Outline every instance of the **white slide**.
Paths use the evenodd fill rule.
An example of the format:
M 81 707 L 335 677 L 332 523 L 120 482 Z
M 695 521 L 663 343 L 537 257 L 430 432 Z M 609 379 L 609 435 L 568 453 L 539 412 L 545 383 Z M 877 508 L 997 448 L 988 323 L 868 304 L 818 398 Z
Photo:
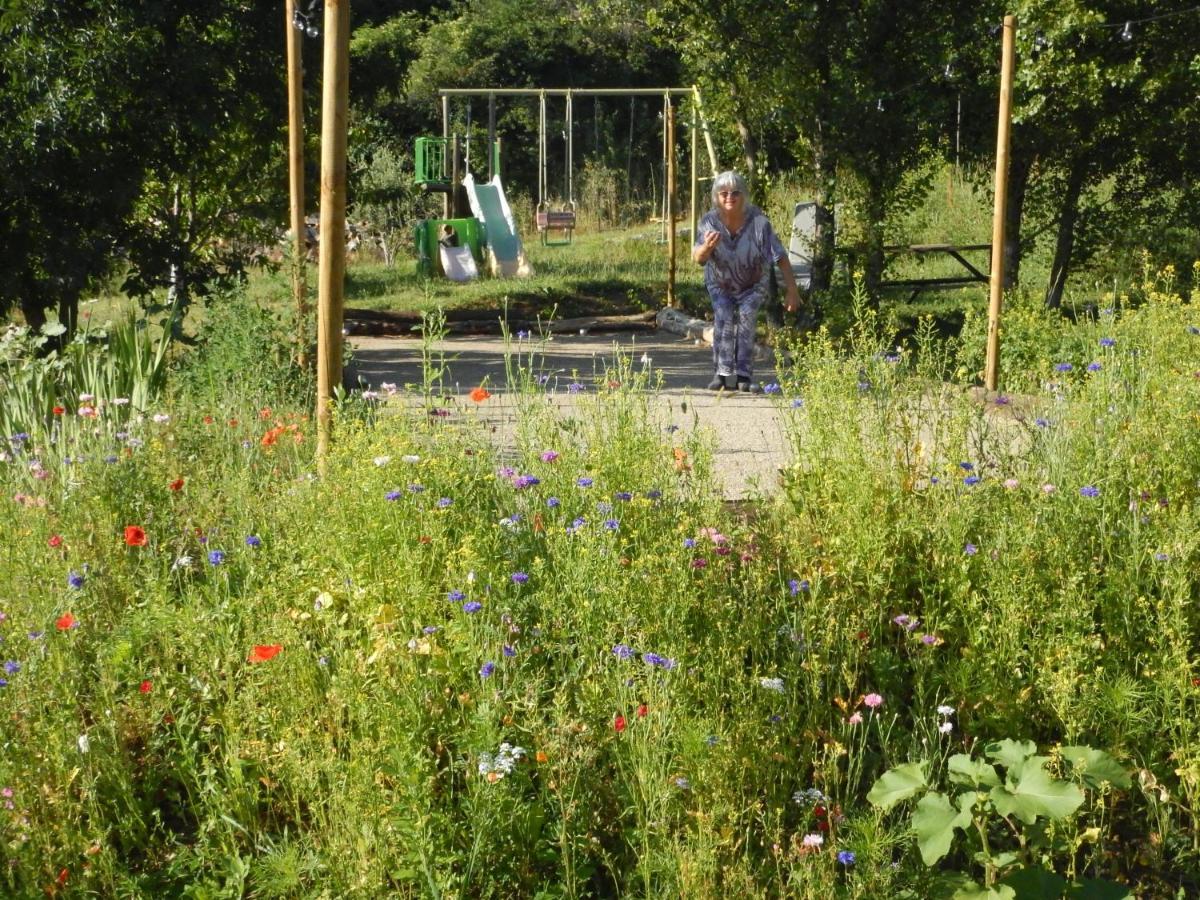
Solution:
M 489 267 L 493 275 L 509 277 L 530 277 L 534 272 L 526 257 L 511 210 L 505 197 L 501 181 L 498 175 L 485 183 L 476 183 L 469 173 L 463 180 L 473 215 L 484 224 L 486 232 Z
M 469 247 L 448 247 L 440 244 L 440 259 L 445 276 L 454 282 L 464 282 L 478 279 L 478 271 Z

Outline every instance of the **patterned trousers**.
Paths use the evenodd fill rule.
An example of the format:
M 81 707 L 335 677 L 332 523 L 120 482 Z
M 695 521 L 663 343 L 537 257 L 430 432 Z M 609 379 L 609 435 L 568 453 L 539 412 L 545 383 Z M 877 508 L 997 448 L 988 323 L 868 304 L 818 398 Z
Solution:
M 757 314 L 767 296 L 761 290 L 754 290 L 737 298 L 718 292 L 711 292 L 714 316 L 713 354 L 716 373 L 722 376 L 734 375 L 747 378 L 752 376 Z

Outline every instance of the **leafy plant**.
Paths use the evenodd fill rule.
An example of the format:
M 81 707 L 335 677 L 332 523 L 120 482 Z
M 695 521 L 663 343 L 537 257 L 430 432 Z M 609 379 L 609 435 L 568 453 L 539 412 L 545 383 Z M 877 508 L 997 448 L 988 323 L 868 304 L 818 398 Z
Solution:
M 1084 843 L 1101 839 L 1097 827 L 1079 829 L 1065 842 L 1058 823 L 1075 824 L 1077 812 L 1086 800 L 1083 787 L 1097 792 L 1131 787 L 1130 774 L 1108 753 L 1085 746 L 1062 747 L 1058 759 L 1068 764 L 1075 780 L 1060 779 L 1050 772 L 1051 757 L 1039 756 L 1034 742 L 1007 739 L 986 745 L 982 759 L 969 754 L 955 754 L 947 760 L 946 777 L 951 787 L 945 792 L 932 790 L 927 775 L 928 761 L 906 763 L 889 770 L 878 779 L 866 798 L 875 806 L 886 811 L 920 794 L 910 820 L 924 864 L 934 866 L 950 853 L 958 832 L 971 852 L 969 858 L 983 869 L 983 884 L 954 875 L 944 880 L 946 887 L 953 885 L 956 900 L 1000 898 L 1118 897 L 1129 896 L 1120 885 L 1094 880 L 1076 881 L 1061 876 L 1045 866 L 1065 850 L 1071 859 Z

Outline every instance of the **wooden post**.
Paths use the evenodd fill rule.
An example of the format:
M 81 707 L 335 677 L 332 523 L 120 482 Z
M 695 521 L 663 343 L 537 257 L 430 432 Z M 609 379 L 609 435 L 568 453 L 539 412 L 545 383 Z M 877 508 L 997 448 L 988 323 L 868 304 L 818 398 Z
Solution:
M 695 243 L 698 224 L 698 190 L 699 184 L 697 158 L 698 148 L 698 112 L 695 95 L 694 94 L 691 110 L 690 159 L 690 223 L 689 236 L 691 244 Z
M 985 372 L 985 391 L 995 392 L 998 388 L 999 360 L 999 330 L 1003 296 L 1005 225 L 1009 160 L 1011 109 L 1016 19 L 1014 15 L 1006 15 L 1003 24 L 1002 59 L 997 141 L 993 227 Z
M 324 49 L 322 103 L 320 227 L 318 313 L 317 458 L 319 476 L 324 477 L 332 423 L 332 395 L 342 382 L 343 301 L 345 265 L 346 154 L 347 144 L 349 0 L 324 0 Z
M 667 285 L 667 307 L 677 307 L 677 301 L 675 289 L 676 275 L 676 211 L 675 194 L 676 184 L 675 147 L 675 108 L 668 93 L 666 101 L 665 145 L 667 165 L 665 215 L 667 231 L 668 274 Z
M 307 300 L 306 271 L 306 232 L 304 191 L 302 39 L 303 35 L 293 24 L 295 0 L 285 0 L 285 29 L 287 36 L 287 60 L 289 148 L 290 221 L 293 235 L 292 260 L 292 285 L 297 314 L 297 348 L 296 359 L 299 366 L 307 369 L 309 340 L 307 324 L 310 311 Z

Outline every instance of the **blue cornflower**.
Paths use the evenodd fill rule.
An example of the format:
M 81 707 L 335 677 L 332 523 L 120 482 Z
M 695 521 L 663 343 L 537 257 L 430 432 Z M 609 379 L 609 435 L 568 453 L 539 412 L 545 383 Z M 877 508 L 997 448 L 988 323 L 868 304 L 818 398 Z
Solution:
M 517 330 L 516 336 L 518 340 L 528 339 L 531 333 L 527 330 Z
M 642 660 L 647 664 L 669 670 L 674 669 L 678 663 L 674 659 L 665 657 L 655 653 L 648 652 L 642 654 Z
M 1072 363 L 1063 362 L 1055 365 L 1055 371 L 1062 373 L 1072 372 L 1073 368 Z
M 1035 420 L 1035 425 L 1040 428 L 1047 428 L 1050 424 L 1048 420 L 1040 417 Z
M 969 472 L 973 471 L 975 467 L 972 463 L 964 461 L 959 463 L 959 467 L 963 470 Z
M 20 662 L 9 660 L 4 663 L 4 669 L 7 675 L 13 675 L 19 672 L 21 668 Z
M 440 508 L 446 508 L 452 505 L 453 501 L 451 498 L 446 497 L 442 497 L 436 502 L 436 506 Z
M 214 549 L 209 552 L 207 557 L 210 564 L 216 566 L 223 563 L 226 555 L 224 551 Z
M 804 403 L 803 398 L 796 398 L 792 400 L 791 407 L 794 408 L 799 408 L 803 407 Z
M 978 547 L 972 543 L 968 542 L 964 548 L 964 554 L 970 556 L 976 555 L 978 551 Z
M 489 678 L 494 672 L 496 667 L 494 662 L 488 661 L 483 664 L 480 669 L 479 672 L 481 678 Z
M 714 734 L 710 734 L 705 740 L 706 745 L 711 748 L 716 745 L 719 741 L 719 737 Z
M 1087 367 L 1087 372 L 1095 372 L 1100 371 L 1102 367 L 1101 363 L 1097 362 L 1091 362 Z
M 1158 552 L 1154 554 L 1154 559 L 1159 562 L 1164 562 L 1169 560 L 1169 555 L 1164 552 Z
M 587 488 L 592 486 L 594 482 L 592 478 L 588 477 L 581 477 L 576 480 L 576 485 L 582 488 Z
M 630 501 L 632 498 L 632 493 L 625 491 L 619 491 L 614 494 L 614 498 L 619 501 L 626 502 Z
M 502 649 L 503 655 L 508 658 L 512 658 L 516 656 L 517 652 L 512 646 L 508 645 L 504 645 Z
M 1100 338 L 1099 345 L 1104 348 L 1110 348 L 1114 346 L 1116 342 L 1115 339 L 1108 337 Z
M 431 625 L 425 626 L 422 630 L 424 634 L 429 635 L 435 634 L 440 630 L 440 626 Z
M 536 485 L 540 483 L 540 479 L 533 475 L 520 475 L 513 480 L 513 486 L 518 489 L 524 489 Z
M 262 542 L 258 536 L 252 534 L 247 536 L 245 539 L 245 545 L 254 548 L 260 547 Z
M 781 386 L 776 382 L 772 382 L 763 386 L 763 394 L 778 394 L 782 392 Z
M 695 539 L 690 537 L 683 540 L 683 546 L 688 549 L 691 549 L 695 547 L 696 543 Z
M 981 480 L 979 476 L 971 475 L 963 479 L 963 484 L 969 487 L 978 484 Z
M 601 501 L 596 504 L 597 512 L 602 515 L 606 515 L 612 511 L 612 504 L 605 501 Z
M 408 486 L 408 491 L 415 494 L 423 492 L 425 490 L 424 486 L 418 483 L 413 483 Z
M 547 507 L 552 508 L 556 508 L 560 505 L 561 501 L 556 497 L 551 497 L 547 498 L 546 503 Z
M 611 648 L 614 655 L 623 660 L 629 660 L 634 654 L 633 650 L 628 644 L 620 643 Z
M 662 496 L 662 491 L 657 489 L 652 489 L 649 491 L 647 491 L 645 495 L 647 499 L 654 500 L 659 500 Z
M 83 574 L 72 570 L 68 575 L 67 580 L 69 587 L 76 589 L 81 589 L 85 581 L 85 578 Z
M 1088 485 L 1080 488 L 1079 493 L 1082 496 L 1088 498 L 1094 498 L 1099 496 L 1100 490 L 1094 486 Z
M 104 462 L 110 464 L 118 463 L 119 459 L 116 455 L 110 454 L 104 457 Z
M 837 862 L 844 866 L 852 866 L 856 861 L 856 855 L 853 851 L 843 850 L 837 854 Z
M 477 612 L 482 608 L 482 604 L 477 601 L 470 601 L 462 605 L 463 611 L 469 614 Z
M 511 579 L 514 584 L 525 584 L 529 579 L 528 574 L 521 571 L 512 573 Z
M 573 382 L 567 386 L 568 393 L 573 394 L 579 393 L 584 390 L 584 386 L 581 383 Z
M 0 679 L 0 688 L 8 687 L 8 683 L 7 679 L 1 678 Z
M 566 529 L 567 533 L 573 534 L 582 528 L 586 525 L 586 519 L 583 517 L 577 517 Z
M 605 529 L 612 530 L 617 530 L 619 527 L 619 520 L 613 519 L 611 518 L 604 521 L 603 525 Z
M 810 584 L 807 579 L 799 580 L 793 579 L 788 582 L 789 591 L 792 596 L 796 596 L 801 592 L 807 592 L 810 588 Z
M 448 592 L 447 596 L 447 600 L 451 602 L 459 602 L 465 599 L 465 593 L 457 588 Z
M 389 501 L 395 501 L 399 499 L 402 493 L 398 490 L 391 490 L 385 494 L 385 499 Z

